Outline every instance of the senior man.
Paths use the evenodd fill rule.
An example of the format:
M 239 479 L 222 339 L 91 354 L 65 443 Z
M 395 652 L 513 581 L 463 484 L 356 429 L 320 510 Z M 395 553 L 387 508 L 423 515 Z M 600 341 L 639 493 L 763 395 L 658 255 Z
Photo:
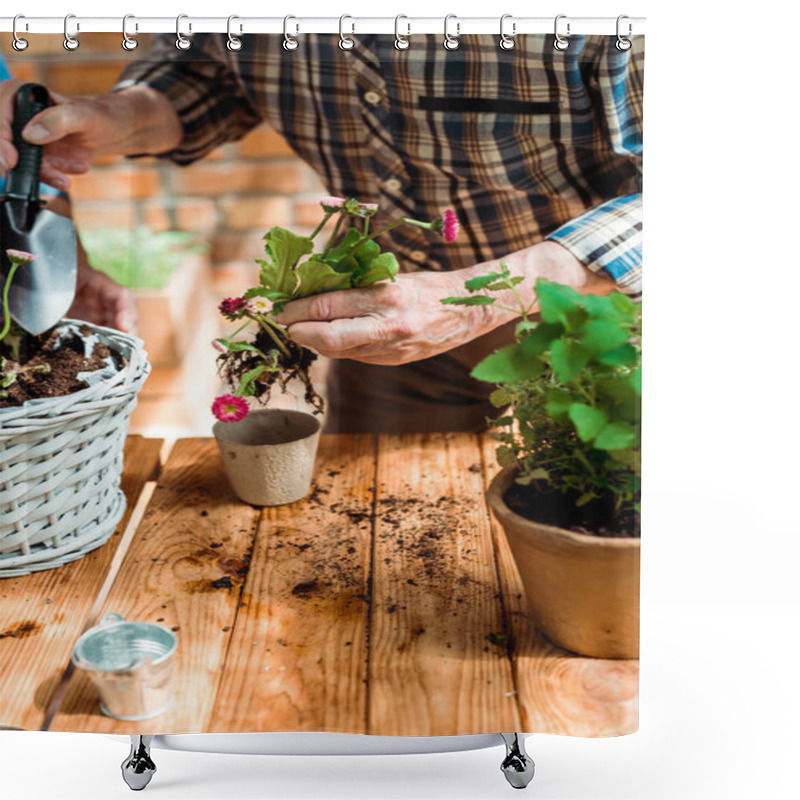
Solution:
M 478 430 L 492 410 L 487 398 L 491 388 L 469 377 L 469 371 L 486 353 L 511 340 L 514 315 L 497 307 L 443 307 L 439 299 L 464 292 L 464 280 L 498 266 L 499 259 L 528 279 L 518 287 L 530 297 L 538 276 L 568 284 L 585 293 L 605 293 L 616 288 L 634 296 L 640 292 L 643 39 L 639 36 L 627 53 L 614 48 L 615 37 L 573 37 L 566 51 L 555 51 L 552 36 L 520 36 L 513 51 L 500 50 L 493 36 L 464 36 L 459 50 L 445 51 L 438 36 L 416 36 L 410 49 L 398 52 L 389 36 L 359 36 L 352 51 L 340 50 L 336 36 L 307 34 L 294 52 L 284 51 L 280 35 L 247 36 L 243 49 L 230 53 L 222 35 L 196 35 L 189 51 L 176 50 L 173 37 L 158 37 L 148 59 L 130 65 L 113 92 L 91 101 L 65 101 L 35 117 L 23 132 L 27 140 L 45 144 L 44 178 L 63 188 L 96 154 L 160 155 L 182 166 L 198 160 L 222 143 L 238 139 L 265 120 L 283 134 L 295 152 L 315 169 L 330 193 L 380 205 L 376 226 L 403 216 L 430 219 L 451 207 L 461 220 L 462 233 L 455 245 L 432 241 L 423 231 L 407 227 L 386 233 L 380 244 L 396 252 L 403 271 L 395 283 L 302 299 L 288 305 L 280 317 L 295 340 L 333 359 L 329 382 L 329 431 L 398 431 Z M 6 122 L 0 128 L 0 158 L 7 169 L 16 160 Z M 0 110 L 8 110 L 11 87 L 0 88 Z

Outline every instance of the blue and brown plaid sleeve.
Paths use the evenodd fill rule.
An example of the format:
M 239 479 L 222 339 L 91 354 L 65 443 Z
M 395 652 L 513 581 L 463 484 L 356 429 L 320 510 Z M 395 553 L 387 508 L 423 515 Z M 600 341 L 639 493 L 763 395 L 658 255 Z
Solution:
M 592 61 L 594 68 L 587 81 L 587 91 L 593 99 L 597 130 L 603 134 L 596 138 L 595 162 L 598 175 L 605 175 L 604 164 L 612 153 L 617 174 L 628 174 L 618 182 L 619 187 L 630 191 L 591 207 L 550 233 L 547 238 L 560 243 L 588 268 L 594 271 L 604 270 L 627 295 L 640 296 L 642 289 L 642 214 L 643 88 L 644 48 L 640 38 L 628 52 L 616 51 L 612 37 L 597 38 L 597 52 Z
M 560 227 L 547 237 L 563 246 L 588 268 L 596 272 L 602 269 L 615 281 L 622 292 L 635 296 L 641 295 L 642 271 L 642 194 L 638 193 L 616 198 L 592 208 Z

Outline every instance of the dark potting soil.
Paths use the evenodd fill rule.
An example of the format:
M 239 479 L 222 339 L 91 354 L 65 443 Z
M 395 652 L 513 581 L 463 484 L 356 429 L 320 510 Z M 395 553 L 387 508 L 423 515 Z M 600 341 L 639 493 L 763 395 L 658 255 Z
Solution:
M 4 342 L 0 344 L 0 354 L 6 361 L 3 371 L 7 373 L 18 365 L 23 368 L 17 374 L 16 380 L 3 390 L 6 396 L 0 396 L 0 407 L 16 407 L 31 399 L 64 396 L 87 387 L 87 383 L 77 377 L 78 373 L 99 370 L 107 365 L 105 359 L 112 355 L 118 367 L 122 366 L 118 356 L 102 343 L 96 343 L 89 358 L 84 357 L 84 343 L 78 335 L 64 336 L 59 340 L 59 332 L 56 328 L 37 336 L 26 336 L 20 348 L 19 362 L 13 361 L 11 348 Z M 89 328 L 80 330 L 83 335 L 91 335 Z
M 512 511 L 530 520 L 584 534 L 613 538 L 636 538 L 640 536 L 639 516 L 633 509 L 616 516 L 612 496 L 597 498 L 582 506 L 576 506 L 580 494 L 574 490 L 564 493 L 551 489 L 542 481 L 535 481 L 527 487 L 513 482 L 504 495 L 505 502 Z

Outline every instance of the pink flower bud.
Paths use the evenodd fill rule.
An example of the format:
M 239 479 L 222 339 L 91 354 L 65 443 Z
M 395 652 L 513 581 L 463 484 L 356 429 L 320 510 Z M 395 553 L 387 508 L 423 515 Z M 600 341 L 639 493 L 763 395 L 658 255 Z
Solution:
M 212 406 L 212 412 L 217 419 L 223 422 L 236 422 L 246 417 L 249 412 L 249 407 L 245 399 L 231 394 L 226 394 L 214 399 Z

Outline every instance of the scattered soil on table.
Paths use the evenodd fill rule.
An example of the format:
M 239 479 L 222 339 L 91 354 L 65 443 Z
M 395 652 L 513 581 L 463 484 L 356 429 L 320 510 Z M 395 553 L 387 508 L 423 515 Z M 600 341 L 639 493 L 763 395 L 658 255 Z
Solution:
M 13 627 L 0 632 L 0 639 L 11 638 L 19 639 L 28 637 L 39 632 L 42 626 L 34 621 L 31 620 L 22 622 Z
M 6 361 L 4 372 L 15 371 L 17 366 L 21 367 L 14 382 L 4 390 L 5 396 L 0 395 L 0 407 L 17 407 L 32 399 L 65 396 L 87 387 L 87 383 L 77 378 L 78 373 L 99 370 L 107 365 L 105 359 L 112 355 L 118 369 L 123 365 L 120 356 L 101 343 L 95 343 L 91 357 L 84 357 L 84 343 L 77 334 L 59 336 L 58 328 L 37 336 L 25 336 L 21 344 L 18 361 L 14 360 L 12 348 L 6 341 L 0 343 L 0 354 Z M 88 328 L 81 328 L 81 333 L 86 336 L 92 335 Z
M 527 519 L 584 534 L 610 538 L 637 538 L 640 534 L 639 514 L 632 510 L 617 516 L 614 509 L 614 500 L 612 495 L 594 499 L 583 506 L 576 506 L 580 494 L 574 490 L 564 493 L 551 489 L 544 481 L 536 481 L 528 486 L 513 483 L 505 493 L 504 500 L 511 510 Z

